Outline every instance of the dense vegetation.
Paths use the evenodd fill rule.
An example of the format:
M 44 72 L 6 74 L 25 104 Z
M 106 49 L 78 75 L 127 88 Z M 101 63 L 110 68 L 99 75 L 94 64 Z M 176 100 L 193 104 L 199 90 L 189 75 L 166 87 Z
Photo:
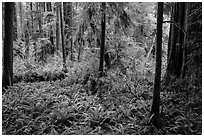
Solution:
M 202 10 L 202 3 L 109 3 L 47 2 L 17 2 L 15 3 L 3 3 L 3 58 L 2 119 L 2 134 L 23 135 L 65 135 L 72 134 L 76 135 L 89 134 L 99 135 L 104 134 L 118 135 L 125 134 L 147 135 L 158 134 L 185 134 L 195 135 L 202 134 Z M 158 109 L 158 116 L 154 109 Z

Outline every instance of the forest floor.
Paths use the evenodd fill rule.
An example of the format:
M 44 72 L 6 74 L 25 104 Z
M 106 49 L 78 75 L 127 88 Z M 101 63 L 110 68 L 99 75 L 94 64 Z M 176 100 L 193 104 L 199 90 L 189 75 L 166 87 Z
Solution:
M 42 135 L 44 134 L 59 135 L 76 134 L 74 135 L 91 134 L 99 135 L 102 134 L 110 134 L 114 135 L 127 134 L 145 135 L 160 134 L 202 134 L 202 83 L 199 77 L 197 84 L 195 78 L 195 83 L 187 83 L 188 79 L 175 81 L 167 86 L 162 85 L 161 98 L 161 116 L 163 123 L 163 129 L 161 130 L 156 129 L 149 121 L 150 110 L 152 102 L 153 80 L 152 75 L 142 75 L 138 72 L 132 73 L 128 72 L 124 73 L 122 69 L 116 68 L 106 71 L 105 77 L 97 78 L 93 70 L 85 69 L 86 66 L 94 67 L 89 64 L 85 65 L 83 61 L 80 63 L 75 63 L 74 65 L 67 74 L 57 73 L 59 77 L 63 76 L 62 80 L 56 76 L 51 77 L 48 73 L 42 77 L 38 76 L 36 80 L 32 77 L 30 72 L 27 72 L 25 77 L 21 77 L 21 82 L 15 83 L 13 87 L 7 90 L 2 96 L 2 134 L 9 134 Z

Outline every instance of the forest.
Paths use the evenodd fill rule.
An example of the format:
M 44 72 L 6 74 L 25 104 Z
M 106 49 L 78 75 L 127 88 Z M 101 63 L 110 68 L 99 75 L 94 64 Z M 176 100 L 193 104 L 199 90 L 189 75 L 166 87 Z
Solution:
M 2 2 L 2 131 L 2 135 L 202 135 L 202 2 Z

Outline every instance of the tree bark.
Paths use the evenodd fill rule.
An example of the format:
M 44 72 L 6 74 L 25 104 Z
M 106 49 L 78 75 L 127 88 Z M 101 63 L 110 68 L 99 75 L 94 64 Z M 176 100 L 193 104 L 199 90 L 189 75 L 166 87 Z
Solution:
M 172 14 L 172 20 L 170 21 L 175 22 L 175 23 L 172 23 L 170 27 L 170 31 L 168 47 L 168 59 L 167 64 L 166 79 L 166 83 L 170 83 L 168 81 L 170 80 L 170 76 L 175 76 L 176 78 L 183 77 L 181 76 L 185 73 L 181 72 L 185 69 L 182 68 L 185 61 L 183 58 L 184 58 L 185 54 L 184 52 L 185 48 L 185 38 L 186 32 L 184 28 L 185 26 L 186 18 L 185 14 L 186 8 L 185 3 L 179 2 L 178 3 L 174 3 Z M 178 24 L 178 26 L 174 24 Z
M 59 29 L 59 10 L 58 5 L 59 7 L 59 2 L 56 2 L 56 19 L 57 17 L 56 24 L 56 47 L 58 51 L 59 49 L 59 34 L 60 36 Z
M 66 50 L 64 40 L 64 23 L 62 22 L 64 22 L 63 18 L 64 20 L 63 15 L 63 3 L 61 3 L 60 8 L 60 16 L 61 30 L 61 36 L 62 46 L 63 60 L 63 71 L 66 72 L 67 71 L 66 64 Z
M 5 16 L 4 14 L 5 28 L 4 46 L 3 49 L 3 71 L 2 86 L 3 88 L 7 88 L 9 86 L 13 86 L 13 23 L 14 13 L 15 3 L 13 2 L 6 2 L 5 5 Z
M 46 2 L 47 11 L 51 12 L 52 10 L 51 2 Z
M 72 3 L 70 2 L 64 2 L 63 7 L 64 5 L 64 17 L 65 23 L 68 27 L 68 29 L 66 29 L 65 34 L 67 40 L 66 45 L 70 47 L 70 53 L 71 53 L 70 56 L 71 62 L 73 59 L 73 47 L 72 32 Z M 69 45 L 70 43 L 70 46 Z
M 163 3 L 161 2 L 158 3 L 157 21 L 157 30 L 156 49 L 156 61 L 155 74 L 154 85 L 153 96 L 153 100 L 151 110 L 151 115 L 153 115 L 153 120 L 152 118 L 153 125 L 157 128 L 162 128 L 162 123 L 160 117 L 159 111 L 160 103 L 160 99 L 161 81 L 161 72 L 162 54 L 162 31 L 163 13 Z
M 29 23 L 29 19 L 28 21 L 29 16 L 26 12 L 25 18 L 26 16 L 27 19 L 24 25 L 25 30 L 24 28 L 25 42 L 25 57 L 28 58 L 29 58 L 29 41 L 30 29 L 29 25 L 30 27 Z M 25 9 L 28 10 L 28 6 L 27 5 Z M 26 4 L 28 4 L 27 2 Z
M 17 35 L 18 39 L 22 38 L 22 34 L 23 30 L 21 29 L 23 29 L 22 25 L 23 27 L 22 22 L 23 24 L 22 19 L 22 12 L 23 14 L 22 9 L 22 3 L 21 2 L 17 2 L 16 4 L 17 16 L 17 33 L 18 37 Z
M 17 4 L 15 4 L 14 10 L 15 8 L 14 13 L 14 29 L 13 27 L 14 31 L 13 29 L 14 37 L 13 41 L 14 39 L 14 41 L 18 40 L 18 22 L 16 21 L 18 21 L 17 17 L 18 19 L 18 13 L 17 15 L 18 11 L 17 7 L 18 9 Z M 3 9 L 2 8 L 2 10 L 3 10 Z
M 33 4 L 34 3 L 30 2 L 30 9 L 31 13 L 30 11 L 31 21 L 31 33 L 32 35 L 34 31 L 33 22 Z
M 105 43 L 105 36 L 106 22 L 106 3 L 104 2 L 102 2 L 102 12 L 101 27 L 101 41 L 100 45 L 101 43 L 100 48 L 100 58 L 99 71 L 100 75 L 99 76 L 101 77 L 103 73 L 103 67 L 104 57 Z
M 71 57 L 71 61 L 73 61 L 73 39 L 72 35 L 73 27 L 73 18 L 72 20 L 73 15 L 72 2 L 70 2 L 70 43 Z
M 37 2 L 36 9 L 39 17 L 38 18 L 38 23 L 40 36 L 43 36 L 42 24 L 42 20 L 41 15 L 42 15 L 41 6 L 40 2 Z
M 184 21 L 185 19 L 184 25 L 184 29 L 186 33 L 184 35 L 183 51 L 183 55 L 182 60 L 183 60 L 182 62 L 181 77 L 182 78 L 186 77 L 185 76 L 185 72 L 186 68 L 185 66 L 187 57 L 187 52 L 186 54 L 187 48 L 188 34 L 188 23 L 189 9 L 190 6 L 188 5 L 190 5 L 187 1 L 185 4 L 185 17 Z

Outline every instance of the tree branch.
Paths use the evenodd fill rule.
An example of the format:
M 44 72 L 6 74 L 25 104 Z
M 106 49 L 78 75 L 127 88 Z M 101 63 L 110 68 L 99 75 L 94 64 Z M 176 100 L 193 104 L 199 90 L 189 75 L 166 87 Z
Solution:
M 183 31 L 184 34 L 186 34 L 186 32 L 179 24 L 174 21 L 163 21 L 163 23 L 168 23 L 173 24 L 178 28 Z

